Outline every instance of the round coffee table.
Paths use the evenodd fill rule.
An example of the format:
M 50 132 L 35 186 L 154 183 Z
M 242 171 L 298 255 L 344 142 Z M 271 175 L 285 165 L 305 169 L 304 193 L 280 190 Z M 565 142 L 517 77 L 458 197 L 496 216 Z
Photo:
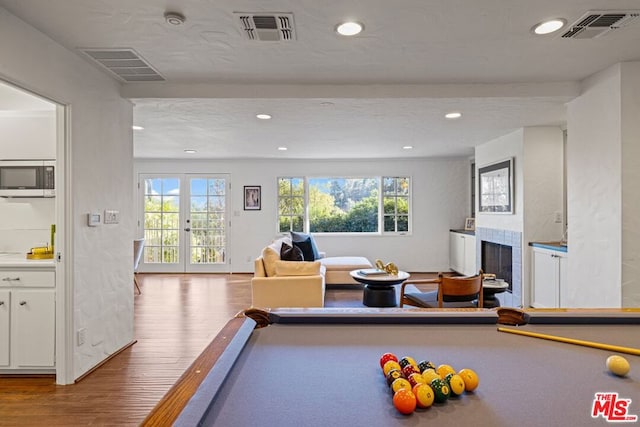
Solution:
M 496 295 L 496 294 L 504 292 L 508 289 L 509 285 L 508 283 L 501 280 L 496 280 L 485 279 L 483 282 L 483 292 L 484 308 L 493 308 L 500 307 L 500 303 Z
M 362 270 L 354 270 L 350 272 L 351 277 L 358 282 L 364 284 L 363 299 L 363 304 L 369 307 L 393 307 L 397 306 L 396 292 L 394 286 L 402 283 L 410 277 L 409 273 L 399 270 L 397 275 L 385 274 L 371 274 L 365 275 L 360 273 Z

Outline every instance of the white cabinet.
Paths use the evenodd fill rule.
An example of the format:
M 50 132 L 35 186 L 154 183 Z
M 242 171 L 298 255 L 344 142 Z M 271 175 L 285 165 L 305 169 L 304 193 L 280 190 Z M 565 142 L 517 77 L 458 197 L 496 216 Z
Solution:
M 55 367 L 55 271 L 11 270 L 0 269 L 0 370 L 9 372 L 13 370 L 49 370 Z
M 535 308 L 557 308 L 564 307 L 565 300 L 563 292 L 566 288 L 566 274 L 567 270 L 566 266 L 568 257 L 566 252 L 544 248 L 534 246 L 532 252 L 532 275 L 531 306 Z
M 476 240 L 474 235 L 457 232 L 450 232 L 450 269 L 458 273 L 468 276 L 477 274 L 476 263 Z

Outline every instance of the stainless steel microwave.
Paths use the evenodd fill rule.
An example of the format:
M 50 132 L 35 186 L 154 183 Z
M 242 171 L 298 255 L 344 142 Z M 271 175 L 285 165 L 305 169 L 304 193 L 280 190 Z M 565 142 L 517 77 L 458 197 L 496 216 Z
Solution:
M 55 160 L 0 160 L 0 197 L 55 197 Z

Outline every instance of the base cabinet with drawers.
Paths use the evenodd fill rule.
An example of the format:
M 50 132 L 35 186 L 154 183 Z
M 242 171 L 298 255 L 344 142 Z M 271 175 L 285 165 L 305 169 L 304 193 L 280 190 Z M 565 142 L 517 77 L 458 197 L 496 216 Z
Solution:
M 55 366 L 55 271 L 23 270 L 0 270 L 0 371 L 22 370 L 33 371 L 52 370 Z

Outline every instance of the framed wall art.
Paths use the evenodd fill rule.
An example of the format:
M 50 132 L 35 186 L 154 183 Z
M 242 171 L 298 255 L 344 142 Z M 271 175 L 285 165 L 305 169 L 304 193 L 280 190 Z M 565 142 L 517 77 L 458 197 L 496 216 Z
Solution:
M 261 186 L 244 186 L 244 210 L 261 210 Z
M 479 207 L 479 212 L 486 213 L 514 214 L 513 197 L 513 188 L 514 184 L 513 173 L 513 158 L 505 160 L 482 167 L 478 168 L 478 173 L 479 177 L 478 181 Z

